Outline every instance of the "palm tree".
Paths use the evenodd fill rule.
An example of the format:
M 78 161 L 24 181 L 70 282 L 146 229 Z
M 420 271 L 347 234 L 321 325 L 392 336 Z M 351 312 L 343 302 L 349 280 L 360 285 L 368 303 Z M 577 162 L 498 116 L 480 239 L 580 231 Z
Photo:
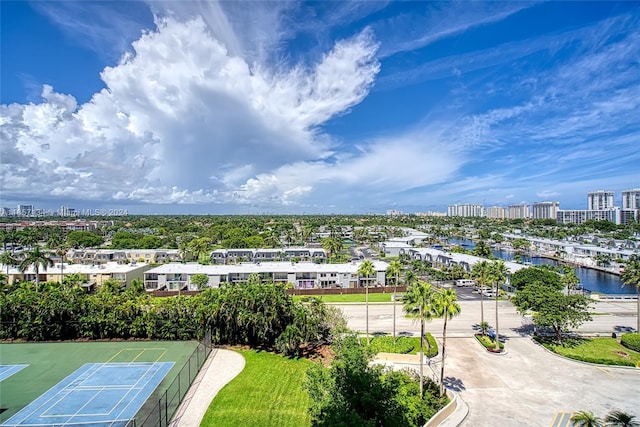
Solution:
M 198 238 L 193 240 L 189 242 L 188 247 L 189 250 L 193 255 L 196 259 L 197 262 L 203 262 L 203 258 L 210 255 L 209 253 L 210 247 L 212 243 L 211 239 L 206 237 L 201 237 L 203 238 Z M 208 258 L 207 262 L 210 260 Z
M 637 320 L 636 333 L 640 333 L 640 257 L 634 254 L 627 262 L 623 273 L 621 278 L 624 283 L 628 285 L 635 286 L 637 290 L 638 295 L 637 304 Z
M 432 285 L 423 281 L 418 281 L 411 284 L 406 291 L 403 301 L 403 308 L 408 317 L 415 319 L 420 321 L 421 328 L 420 339 L 420 396 L 423 397 L 423 382 L 424 346 L 425 322 L 430 320 L 434 317 L 433 302 L 433 297 L 434 293 L 432 289 Z
M 42 267 L 46 271 L 47 267 L 53 266 L 53 261 L 48 257 L 46 253 L 41 251 L 39 246 L 35 246 L 32 251 L 28 252 L 25 258 L 20 262 L 19 267 L 20 271 L 24 273 L 29 267 L 33 267 L 35 271 L 35 276 L 36 292 L 40 291 L 39 290 L 39 268 Z
M 490 283 L 490 265 L 488 261 L 481 261 L 473 265 L 471 272 L 472 277 L 475 279 L 480 288 L 481 310 L 481 320 L 480 324 L 486 323 L 484 320 L 483 297 L 484 296 L 483 291 L 484 287 Z
M 16 258 L 12 252 L 5 251 L 0 254 L 0 263 L 4 264 L 6 267 L 7 280 L 7 284 L 10 284 L 8 283 L 9 277 L 9 267 L 18 264 L 18 262 Z
M 598 417 L 592 412 L 584 411 L 580 411 L 571 417 L 572 425 L 578 427 L 602 427 L 602 420 Z
M 366 330 L 367 344 L 369 344 L 369 329 L 368 306 L 368 296 L 369 278 L 375 274 L 376 272 L 372 262 L 369 260 L 364 260 L 358 268 L 358 273 L 361 278 L 365 278 L 366 309 L 365 318 L 366 316 Z
M 60 281 L 61 285 L 64 281 L 64 264 L 67 252 L 69 248 L 62 238 L 60 234 L 52 234 L 47 242 L 47 248 L 54 251 L 55 254 L 61 257 L 60 267 L 60 271 L 61 275 Z
M 446 338 L 447 320 L 459 315 L 461 311 L 461 307 L 457 302 L 457 292 L 453 289 L 449 288 L 447 289 L 443 289 L 435 294 L 434 309 L 436 316 L 444 319 L 443 328 L 442 356 L 440 382 L 441 380 L 440 391 L 442 396 L 444 393 L 444 378 L 446 347 Z
M 490 276 L 492 280 L 495 284 L 496 291 L 495 292 L 495 312 L 496 320 L 495 320 L 496 338 L 495 347 L 498 352 L 500 350 L 499 329 L 499 313 L 498 309 L 499 291 L 499 285 L 505 281 L 509 271 L 502 260 L 501 260 L 490 263 Z
M 397 288 L 399 281 L 399 275 L 402 269 L 402 266 L 398 260 L 393 260 L 390 264 L 387 270 L 387 273 L 395 276 L 393 298 L 393 339 L 395 344 L 396 336 L 396 296 Z
M 640 422 L 636 421 L 636 417 L 621 411 L 612 411 L 606 416 L 605 420 L 607 424 L 612 427 L 640 427 Z
M 576 274 L 574 269 L 569 266 L 563 266 L 563 274 L 561 277 L 561 281 L 563 285 L 567 287 L 567 295 L 569 295 L 571 290 L 575 289 L 580 282 L 580 281 Z
M 330 237 L 323 239 L 321 243 L 322 247 L 326 250 L 330 259 L 335 257 L 343 248 L 342 239 L 339 237 Z

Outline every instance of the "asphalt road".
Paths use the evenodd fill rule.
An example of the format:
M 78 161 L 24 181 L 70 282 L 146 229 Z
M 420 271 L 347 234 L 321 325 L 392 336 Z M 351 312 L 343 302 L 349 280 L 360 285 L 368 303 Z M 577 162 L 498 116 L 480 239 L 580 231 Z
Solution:
M 507 355 L 488 354 L 473 337 L 474 328 L 480 321 L 480 301 L 461 300 L 462 314 L 448 322 L 445 381 L 448 387 L 458 392 L 470 409 L 463 426 L 550 426 L 556 414 L 589 410 L 602 417 L 612 410 L 621 410 L 640 417 L 637 402 L 640 395 L 640 369 L 595 366 L 565 359 L 548 352 L 530 339 L 531 326 L 529 321 L 518 314 L 509 301 L 499 301 L 500 332 L 506 341 Z M 613 331 L 634 327 L 636 322 L 636 302 L 599 302 L 594 305 L 594 320 L 582 326 L 579 331 L 609 336 Z M 392 332 L 393 304 L 369 304 L 369 332 Z M 352 329 L 365 332 L 365 304 L 338 304 Z M 419 325 L 404 317 L 398 304 L 396 318 L 398 334 L 419 334 Z M 485 320 L 495 326 L 495 301 L 484 305 Z M 433 320 L 426 328 L 441 341 L 442 320 Z M 439 375 L 440 361 L 435 359 L 431 361 L 432 376 Z
M 592 304 L 593 319 L 579 327 L 577 331 L 583 333 L 609 335 L 613 332 L 621 332 L 634 329 L 636 325 L 636 303 L 631 301 L 622 301 L 618 302 L 596 302 Z M 470 337 L 481 320 L 481 302 L 475 296 L 471 299 L 461 299 L 459 302 L 462 308 L 460 316 L 448 321 L 448 336 Z M 521 336 L 530 326 L 530 321 L 519 314 L 511 303 L 507 300 L 498 302 L 499 324 L 500 334 L 509 337 Z M 393 303 L 369 303 L 369 332 L 392 333 Z M 334 304 L 342 310 L 351 329 L 361 332 L 365 332 L 366 326 L 365 318 L 366 306 L 363 302 L 354 304 Z M 419 323 L 405 317 L 402 311 L 402 307 L 399 302 L 396 308 L 396 329 L 398 334 L 418 334 L 420 329 Z M 484 319 L 493 327 L 495 326 L 495 300 L 486 299 L 483 304 Z M 435 319 L 426 325 L 426 330 L 430 332 L 435 336 L 441 336 L 443 323 L 441 319 Z

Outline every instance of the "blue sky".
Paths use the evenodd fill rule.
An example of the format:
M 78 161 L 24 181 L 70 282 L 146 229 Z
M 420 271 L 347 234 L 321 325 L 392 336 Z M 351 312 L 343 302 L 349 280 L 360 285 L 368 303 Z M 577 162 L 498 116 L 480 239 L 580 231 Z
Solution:
M 622 190 L 640 186 L 640 5 L 636 2 L 314 2 L 234 2 L 2 1 L 1 8 L 0 166 L 3 207 L 26 203 L 49 209 L 65 205 L 81 209 L 127 209 L 132 213 L 350 213 L 443 210 L 452 203 L 483 203 L 487 206 L 549 200 L 560 201 L 562 208 L 586 209 L 586 192 L 599 189 L 615 190 L 618 204 Z

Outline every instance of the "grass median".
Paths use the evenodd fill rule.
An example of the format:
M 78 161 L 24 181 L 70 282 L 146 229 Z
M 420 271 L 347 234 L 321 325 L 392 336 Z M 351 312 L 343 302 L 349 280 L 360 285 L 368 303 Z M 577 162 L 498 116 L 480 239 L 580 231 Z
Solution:
M 366 294 L 328 294 L 326 295 L 319 295 L 311 297 L 298 295 L 293 297 L 296 300 L 306 301 L 304 299 L 315 298 L 319 298 L 326 303 L 365 303 Z M 369 293 L 369 302 L 392 302 L 392 298 L 393 292 L 389 293 Z M 402 304 L 399 300 L 397 305 L 401 306 Z
M 538 339 L 538 341 L 548 349 L 560 355 L 573 359 L 591 363 L 610 365 L 633 366 L 640 367 L 640 353 L 634 351 L 624 347 L 614 338 L 572 338 L 564 341 L 562 345 L 547 339 Z

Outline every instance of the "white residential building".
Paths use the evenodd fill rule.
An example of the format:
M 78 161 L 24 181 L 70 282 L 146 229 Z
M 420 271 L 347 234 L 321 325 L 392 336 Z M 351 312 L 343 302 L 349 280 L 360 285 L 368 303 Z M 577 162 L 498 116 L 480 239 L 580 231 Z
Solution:
M 46 269 L 39 268 L 38 274 L 40 282 L 48 281 L 61 282 L 64 276 L 71 274 L 78 274 L 85 277 L 87 281 L 87 287 L 100 286 L 107 280 L 114 280 L 130 286 L 134 279 L 142 280 L 144 271 L 148 270 L 151 267 L 145 263 L 137 263 L 123 264 L 115 262 L 108 262 L 110 263 L 89 265 L 81 264 L 65 264 L 61 267 L 60 262 Z M 22 273 L 16 266 L 10 266 L 8 277 L 9 283 L 13 283 L 16 281 L 35 281 L 35 270 L 30 267 Z M 6 274 L 7 270 L 6 266 L 0 264 L 1 271 Z
M 484 209 L 482 204 L 456 204 L 448 206 L 448 216 L 471 217 L 479 217 L 484 215 Z
M 580 225 L 581 224 L 588 220 L 604 220 L 612 222 L 616 224 L 622 224 L 621 211 L 620 207 L 614 207 L 609 209 L 597 210 L 557 210 L 557 220 L 564 224 L 572 223 Z
M 559 209 L 559 202 L 544 201 L 546 202 L 533 202 L 533 219 L 550 219 L 557 220 L 557 213 Z
M 263 280 L 276 283 L 291 284 L 296 288 L 308 289 L 317 288 L 357 288 L 368 282 L 370 286 L 384 286 L 386 278 L 386 270 L 390 264 L 380 261 L 372 261 L 377 276 L 370 279 L 359 278 L 358 270 L 362 262 L 355 262 L 339 264 L 319 264 L 311 262 L 302 262 L 296 263 L 284 262 L 247 263 L 220 265 L 203 265 L 195 263 L 170 263 L 148 270 L 145 274 L 145 287 L 148 291 L 159 290 L 197 290 L 191 283 L 191 277 L 196 274 L 206 274 L 209 278 L 209 287 L 217 288 L 222 283 L 231 283 L 246 282 L 251 274 L 258 274 Z
M 327 252 L 322 248 L 300 247 L 287 247 L 285 248 L 266 248 L 250 249 L 246 248 L 228 249 L 220 249 L 212 251 L 210 255 L 211 262 L 215 264 L 222 264 L 244 262 L 288 261 L 296 259 L 300 261 L 306 261 L 325 262 L 327 258 Z
M 599 190 L 588 193 L 588 210 L 592 211 L 609 209 L 614 207 L 614 192 L 607 190 Z
M 626 190 L 622 192 L 622 210 L 640 210 L 640 188 L 635 188 L 633 189 Z
M 488 218 L 500 219 L 504 219 L 507 217 L 505 208 L 500 206 L 493 206 L 486 209 L 485 213 Z
M 512 219 L 526 219 L 531 217 L 530 205 L 526 204 L 519 204 L 513 205 L 508 206 L 507 211 L 507 218 Z

